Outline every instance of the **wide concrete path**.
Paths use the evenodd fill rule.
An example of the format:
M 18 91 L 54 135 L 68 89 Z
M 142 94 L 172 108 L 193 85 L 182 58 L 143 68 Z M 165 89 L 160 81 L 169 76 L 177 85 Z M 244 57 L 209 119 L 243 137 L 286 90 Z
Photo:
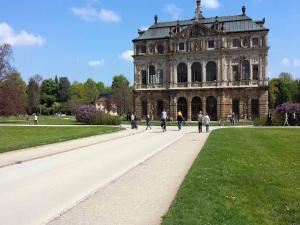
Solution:
M 74 147 L 70 142 L 51 145 L 55 154 L 40 155 L 40 151 L 46 147 L 36 148 L 31 152 L 32 161 L 28 156 L 21 164 L 15 164 L 0 168 L 0 218 L 1 224 L 10 225 L 35 225 L 45 224 L 67 210 L 72 208 L 76 209 L 84 199 L 92 199 L 101 192 L 102 188 L 114 187 L 112 181 L 122 182 L 120 176 L 129 171 L 140 169 L 138 165 L 160 152 L 169 152 L 159 163 L 148 171 L 155 171 L 156 184 L 169 191 L 170 186 L 165 186 L 158 180 L 163 168 L 157 167 L 161 164 L 166 165 L 165 170 L 170 176 L 163 175 L 168 184 L 168 177 L 174 177 L 177 185 L 171 192 L 172 198 L 190 165 L 200 149 L 202 141 L 206 136 L 201 137 L 197 134 L 189 134 L 192 128 L 187 128 L 186 132 L 178 132 L 174 127 L 164 134 L 157 128 L 151 131 L 145 132 L 140 131 L 121 137 L 108 138 L 104 141 L 96 142 L 94 137 L 90 143 L 86 141 L 82 144 Z M 115 212 L 114 216 L 119 215 L 119 219 L 112 220 L 109 213 L 102 214 L 108 216 L 105 220 L 100 220 L 96 223 L 87 219 L 84 215 L 79 216 L 79 220 L 60 224 L 132 224 L 148 225 L 153 223 L 129 223 L 121 218 L 131 218 L 126 214 L 115 210 L 127 203 L 136 202 L 134 207 L 139 208 L 140 202 L 130 198 L 130 192 L 123 192 L 117 188 L 116 192 L 108 192 L 113 196 L 125 197 L 124 202 L 119 202 L 115 199 L 106 200 L 104 195 L 98 206 L 110 205 L 114 208 L 107 208 L 107 212 Z M 141 172 L 135 179 L 125 181 L 126 185 L 120 185 L 129 191 L 135 190 L 128 185 L 133 184 L 138 187 L 147 173 Z M 145 199 L 144 196 L 150 193 L 140 190 L 141 198 L 142 203 Z M 152 181 L 150 179 L 146 190 L 151 191 Z M 189 143 L 194 143 L 193 148 L 194 153 L 190 154 L 190 148 Z M 135 218 L 142 216 L 132 211 Z M 184 165 L 175 163 L 184 160 Z M 155 204 L 158 209 L 162 209 L 160 205 Z M 174 160 L 174 164 L 168 164 Z M 36 157 L 33 152 L 38 153 Z M 170 204 L 170 200 L 165 206 Z M 191 140 L 184 138 L 192 138 Z

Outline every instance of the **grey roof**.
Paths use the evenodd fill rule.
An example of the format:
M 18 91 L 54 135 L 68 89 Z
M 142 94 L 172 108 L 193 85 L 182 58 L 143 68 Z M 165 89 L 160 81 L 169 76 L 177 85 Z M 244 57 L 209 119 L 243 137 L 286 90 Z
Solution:
M 257 24 L 258 21 L 254 21 L 249 17 L 245 15 L 238 15 L 236 16 L 229 16 L 217 17 L 218 21 L 224 24 L 225 32 L 230 33 L 236 32 L 259 31 L 268 31 L 268 29 Z M 191 25 L 195 22 L 195 19 L 191 19 L 189 20 L 174 21 L 168 22 L 163 22 L 152 25 L 150 28 L 134 40 L 135 41 L 141 40 L 158 39 L 166 38 L 170 36 L 170 29 L 176 27 L 178 21 L 181 29 L 184 29 Z M 199 21 L 210 29 L 216 20 L 216 17 L 212 17 L 208 18 L 204 18 Z

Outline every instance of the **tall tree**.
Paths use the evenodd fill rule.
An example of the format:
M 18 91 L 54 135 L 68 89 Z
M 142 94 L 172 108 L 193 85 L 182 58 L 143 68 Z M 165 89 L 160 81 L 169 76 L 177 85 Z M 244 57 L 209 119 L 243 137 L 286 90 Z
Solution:
M 84 86 L 87 98 L 89 104 L 95 104 L 97 97 L 98 99 L 99 93 L 100 93 L 98 89 L 97 84 L 94 80 L 90 79 L 87 79 L 86 83 L 84 83 Z
M 106 92 L 106 88 L 104 83 L 102 82 L 98 82 L 97 85 L 98 90 L 100 94 Z
M 36 75 L 32 77 L 31 77 L 28 84 L 27 89 L 28 108 L 28 112 L 31 114 L 36 112 L 37 114 L 41 99 L 41 93 L 40 86 L 42 81 L 42 77 L 40 75 Z
M 58 94 L 58 98 L 59 102 L 67 102 L 69 97 L 70 86 L 70 82 L 68 78 L 66 77 L 60 77 L 59 80 Z
M 3 80 L 0 84 L 0 115 L 3 116 L 8 116 L 20 114 L 25 114 L 26 112 L 26 85 L 19 74 L 17 73 L 13 73 L 11 74 L 7 74 L 5 80 Z
M 57 101 L 58 91 L 58 84 L 52 79 L 47 79 L 42 82 L 41 89 L 41 103 L 47 105 L 47 107 L 52 107 L 52 104 Z
M 112 93 L 114 101 L 117 105 L 117 111 L 119 115 L 122 115 L 131 111 L 132 111 L 133 99 L 133 95 L 132 90 L 129 86 L 129 82 L 127 78 L 123 75 L 118 75 L 113 78 L 112 87 Z
M 8 44 L 4 44 L 0 45 L 0 83 L 7 75 L 12 73 L 15 72 L 15 69 L 11 66 L 9 61 L 11 60 L 13 53 L 11 46 Z

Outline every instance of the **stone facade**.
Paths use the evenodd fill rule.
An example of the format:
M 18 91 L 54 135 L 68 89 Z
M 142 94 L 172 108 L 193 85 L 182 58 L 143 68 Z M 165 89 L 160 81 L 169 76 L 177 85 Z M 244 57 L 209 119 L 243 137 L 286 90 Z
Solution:
M 155 15 L 155 23 L 146 31 L 139 31 L 139 37 L 133 40 L 134 50 L 135 110 L 138 117 L 143 117 L 147 114 L 158 120 L 163 109 L 167 111 L 171 119 L 176 119 L 177 111 L 182 111 L 186 119 L 193 121 L 200 110 L 209 114 L 213 120 L 226 119 L 233 112 L 241 119 L 252 119 L 256 117 L 263 116 L 268 113 L 268 29 L 264 27 L 264 21 L 254 21 L 246 15 L 246 11 L 243 6 L 242 15 L 224 17 L 204 18 L 200 9 L 201 2 L 197 0 L 197 7 L 195 19 L 181 21 L 158 23 L 158 17 Z

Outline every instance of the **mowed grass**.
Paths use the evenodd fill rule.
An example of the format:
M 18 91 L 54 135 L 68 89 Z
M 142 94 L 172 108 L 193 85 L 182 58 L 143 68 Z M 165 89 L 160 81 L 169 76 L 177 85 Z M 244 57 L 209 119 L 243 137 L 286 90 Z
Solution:
M 0 153 L 8 152 L 9 151 L 31 147 L 37 146 L 59 142 L 91 136 L 118 131 L 121 129 L 114 127 L 0 127 Z
M 38 116 L 38 125 L 79 125 L 82 123 L 77 122 L 74 116 Z M 29 116 L 29 120 L 27 123 L 26 118 L 25 116 L 23 117 L 0 117 L 0 123 L 9 124 L 28 124 L 33 125 L 34 123 L 34 118 L 33 116 Z
M 300 225 L 300 129 L 222 129 L 213 132 L 190 170 L 168 212 L 163 220 L 162 225 Z

